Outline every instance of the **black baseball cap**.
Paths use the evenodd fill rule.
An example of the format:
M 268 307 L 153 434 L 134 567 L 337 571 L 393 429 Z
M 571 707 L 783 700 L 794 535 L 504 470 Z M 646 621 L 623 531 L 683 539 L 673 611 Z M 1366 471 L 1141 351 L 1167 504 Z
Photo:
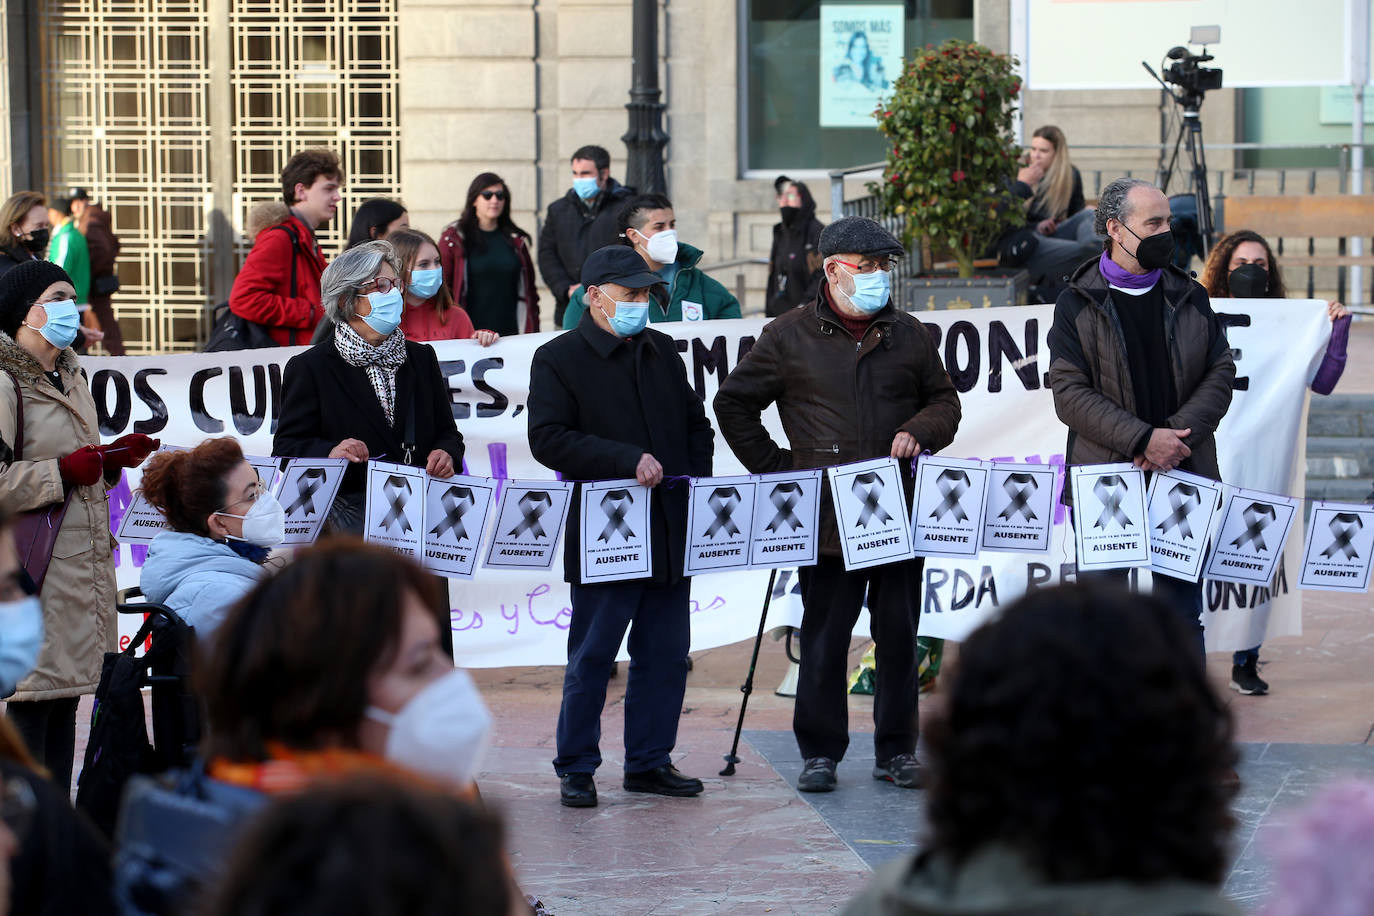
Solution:
M 71 187 L 65 195 L 67 199 L 72 200 L 80 199 L 81 200 L 90 200 L 87 189 L 80 187 Z
M 640 255 L 631 247 L 620 245 L 612 245 L 598 249 L 590 254 L 583 265 L 580 276 L 583 286 L 589 286 L 612 283 L 634 290 L 649 288 L 664 281 L 659 274 L 649 270 Z

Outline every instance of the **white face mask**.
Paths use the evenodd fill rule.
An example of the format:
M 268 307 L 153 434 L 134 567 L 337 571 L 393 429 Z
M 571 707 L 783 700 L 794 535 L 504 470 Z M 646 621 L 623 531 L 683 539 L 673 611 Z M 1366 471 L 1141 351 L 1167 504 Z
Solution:
M 234 538 L 256 546 L 267 548 L 275 547 L 283 542 L 285 534 L 285 512 L 279 501 L 269 493 L 263 493 L 256 500 L 246 514 L 241 516 L 226 512 L 219 512 L 215 514 L 242 519 L 242 538 Z
M 370 705 L 365 713 L 366 717 L 389 727 L 385 756 L 390 761 L 439 780 L 464 788 L 475 780 L 490 739 L 491 716 L 469 674 L 463 669 L 454 669 L 423 688 L 395 714 Z
M 678 251 L 678 238 L 676 229 L 666 229 L 647 238 L 645 249 L 649 257 L 660 264 L 670 264 L 675 262 Z

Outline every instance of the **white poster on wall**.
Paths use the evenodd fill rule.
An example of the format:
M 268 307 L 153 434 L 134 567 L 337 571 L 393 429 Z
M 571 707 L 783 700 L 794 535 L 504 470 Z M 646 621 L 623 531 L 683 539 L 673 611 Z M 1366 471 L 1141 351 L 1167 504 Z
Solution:
M 904 4 L 863 5 L 841 4 L 822 4 L 820 11 L 820 92 L 819 121 L 821 127 L 874 127 L 874 112 L 879 103 L 891 95 L 893 82 L 901 72 L 904 43 Z

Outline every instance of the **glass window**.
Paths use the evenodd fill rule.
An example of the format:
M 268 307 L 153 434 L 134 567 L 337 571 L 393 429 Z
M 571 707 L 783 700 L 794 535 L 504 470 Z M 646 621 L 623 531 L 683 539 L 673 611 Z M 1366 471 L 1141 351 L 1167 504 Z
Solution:
M 745 170 L 775 171 L 840 168 L 878 161 L 886 156 L 885 142 L 874 124 L 855 126 L 822 126 L 847 120 L 836 101 L 844 101 L 852 112 L 876 103 L 881 82 L 894 80 L 900 71 L 894 60 L 884 68 L 878 58 L 892 59 L 890 43 L 899 44 L 902 56 L 913 49 L 952 38 L 973 39 L 973 0 L 907 0 L 894 4 L 876 0 L 846 0 L 842 2 L 811 0 L 743 0 L 747 33 L 747 79 L 743 114 L 747 124 Z M 823 51 L 822 21 L 829 27 L 830 46 Z M 867 105 L 855 86 L 861 84 L 873 92 Z M 861 21 L 889 31 L 865 34 Z M 822 112 L 822 87 L 829 96 Z M 899 21 L 901 35 L 890 34 Z

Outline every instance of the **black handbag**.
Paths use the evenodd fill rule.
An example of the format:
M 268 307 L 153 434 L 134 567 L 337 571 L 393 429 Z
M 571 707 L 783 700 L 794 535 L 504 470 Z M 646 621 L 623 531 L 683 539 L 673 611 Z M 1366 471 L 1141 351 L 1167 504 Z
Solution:
M 232 312 L 228 302 L 221 302 L 212 309 L 212 331 L 203 352 L 221 352 L 274 347 L 280 346 L 263 325 L 249 320 Z M 292 255 L 289 291 L 291 295 L 295 295 L 297 275 L 297 261 L 300 251 L 300 241 L 295 231 L 283 223 L 268 231 L 280 230 L 286 232 L 292 241 Z M 297 329 L 291 329 L 289 333 L 289 346 L 297 345 Z

